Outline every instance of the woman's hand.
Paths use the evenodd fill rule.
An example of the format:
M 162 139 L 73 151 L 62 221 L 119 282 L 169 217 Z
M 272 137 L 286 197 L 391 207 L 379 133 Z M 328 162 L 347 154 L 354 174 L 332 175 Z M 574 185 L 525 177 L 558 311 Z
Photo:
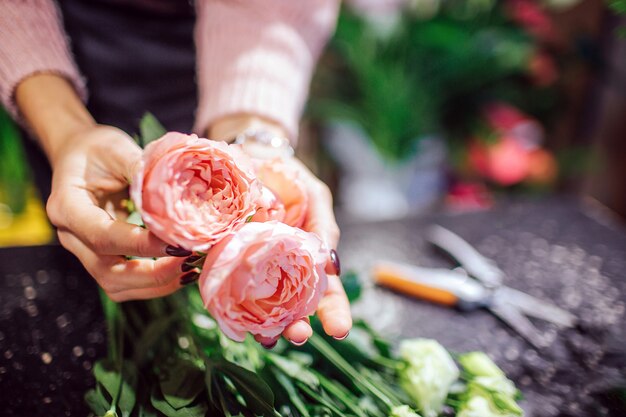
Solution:
M 338 246 L 339 230 L 333 213 L 332 196 L 328 187 L 321 181 L 300 161 L 295 156 L 283 161 L 298 172 L 298 177 L 304 184 L 308 198 L 308 211 L 303 229 L 317 234 L 332 250 L 326 269 L 329 281 L 327 290 L 318 307 L 317 314 L 321 321 L 325 332 L 339 340 L 345 338 L 352 326 L 352 321 L 349 302 L 344 289 L 339 278 L 339 260 L 334 249 Z M 285 133 L 280 126 L 265 119 L 247 115 L 236 115 L 220 119 L 212 125 L 209 134 L 209 138 L 226 140 L 234 137 L 238 134 L 250 129 L 257 129 L 271 132 L 284 137 Z M 313 333 L 307 317 L 294 323 L 284 331 L 283 336 L 296 345 L 303 344 Z M 273 346 L 277 340 L 257 338 L 259 342 L 268 347 Z
M 129 182 L 141 158 L 141 149 L 123 132 L 110 126 L 93 126 L 67 139 L 53 161 L 52 192 L 47 204 L 47 212 L 51 222 L 58 228 L 58 235 L 60 243 L 76 256 L 113 301 L 154 298 L 169 294 L 180 288 L 179 280 L 182 260 L 166 256 L 167 245 L 146 229 L 116 219 L 115 208 L 120 208 L 119 203 L 126 194 Z M 127 261 L 123 255 L 142 257 L 164 257 L 157 260 L 144 259 Z
M 128 182 L 141 157 L 141 150 L 127 134 L 115 128 L 96 124 L 68 82 L 59 76 L 48 74 L 40 74 L 29 77 L 19 84 L 16 93 L 16 100 L 21 113 L 37 136 L 53 168 L 52 192 L 47 205 L 48 216 L 53 224 L 57 226 L 60 243 L 77 256 L 89 272 L 114 301 L 160 297 L 178 289 L 181 263 L 179 259 L 169 257 L 156 260 L 138 260 L 126 261 L 123 255 L 150 257 L 166 256 L 166 244 L 144 229 L 115 218 L 114 201 L 120 201 L 128 186 Z
M 340 236 L 340 232 L 335 219 L 333 211 L 332 195 L 328 187 L 313 174 L 302 162 L 295 158 L 285 161 L 297 169 L 300 177 L 304 182 L 308 197 L 308 211 L 303 229 L 316 234 L 332 249 L 331 258 L 327 264 L 326 271 L 328 275 L 328 287 L 318 307 L 317 314 L 323 326 L 325 333 L 338 339 L 345 338 L 352 326 L 352 321 L 349 302 L 339 277 L 340 271 L 339 260 L 335 252 Z M 282 335 L 296 345 L 304 343 L 313 333 L 307 318 L 291 324 Z

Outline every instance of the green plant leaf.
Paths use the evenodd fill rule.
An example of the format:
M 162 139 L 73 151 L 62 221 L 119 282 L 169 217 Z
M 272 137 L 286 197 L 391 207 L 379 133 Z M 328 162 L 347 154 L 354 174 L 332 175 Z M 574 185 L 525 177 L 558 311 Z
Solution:
M 153 348 L 159 341 L 163 340 L 163 336 L 167 333 L 176 319 L 176 315 L 172 315 L 169 317 L 152 321 L 145 329 L 138 340 L 135 344 L 133 361 L 137 362 L 140 365 L 147 360 Z
M 173 408 L 164 398 L 158 387 L 154 386 L 152 390 L 152 394 L 150 400 L 152 405 L 159 411 L 168 417 L 204 417 L 208 409 L 207 405 L 204 401 L 200 401 L 194 404 L 189 404 L 188 406 L 178 409 Z
M 97 388 L 89 390 L 85 394 L 84 399 L 87 404 L 93 412 L 95 414 L 99 416 L 103 415 L 107 412 L 109 408 L 109 404 L 108 402 L 100 390 Z
M 161 124 L 153 114 L 147 112 L 142 118 L 140 122 L 140 129 L 141 143 L 140 145 L 144 148 L 151 142 L 163 136 L 167 131 Z
M 124 361 L 121 370 L 116 368 L 115 364 L 110 359 L 105 359 L 96 362 L 94 366 L 94 375 L 97 381 L 112 398 L 115 398 L 119 389 L 119 395 L 117 405 L 119 409 L 119 414 L 125 417 L 130 415 L 135 405 L 136 401 L 135 389 L 137 381 L 137 371 L 135 365 L 129 361 Z
M 160 381 L 161 392 L 166 402 L 173 408 L 177 410 L 187 406 L 192 403 L 204 388 L 204 371 L 189 361 L 182 359 L 175 359 L 170 361 L 165 365 L 161 374 L 162 378 Z
M 214 362 L 207 362 L 206 385 L 208 388 L 214 404 L 219 405 L 213 395 L 211 386 L 216 377 L 219 382 L 218 374 L 220 374 L 228 379 L 245 402 L 247 407 L 253 412 L 258 415 L 269 416 L 281 416 L 274 408 L 274 395 L 270 387 L 255 373 L 228 361 L 222 359 Z
M 362 287 L 358 277 L 357 273 L 353 271 L 348 271 L 340 277 L 344 288 L 348 297 L 349 301 L 352 302 L 360 298 L 361 294 Z
M 291 378 L 302 382 L 314 389 L 318 387 L 320 382 L 316 375 L 307 369 L 301 364 L 295 361 L 289 359 L 283 356 L 270 353 L 265 357 L 280 370 Z
M 305 403 L 302 397 L 298 392 L 294 384 L 293 380 L 283 374 L 279 371 L 273 370 L 274 375 L 279 383 L 283 388 L 293 405 L 303 417 L 311 417 L 308 411 Z
M 129 214 L 129 215 L 126 220 L 126 222 L 132 224 L 145 228 L 145 225 L 139 211 L 134 211 Z

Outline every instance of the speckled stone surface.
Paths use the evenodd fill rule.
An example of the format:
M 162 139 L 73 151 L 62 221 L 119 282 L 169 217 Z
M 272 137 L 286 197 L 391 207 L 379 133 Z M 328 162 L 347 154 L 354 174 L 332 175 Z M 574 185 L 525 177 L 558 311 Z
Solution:
M 429 337 L 437 339 L 453 351 L 483 350 L 489 353 L 525 393 L 524 407 L 530 417 L 569 416 L 625 416 L 626 411 L 613 408 L 600 393 L 619 384 L 626 385 L 626 326 L 623 321 L 626 298 L 626 232 L 602 217 L 592 215 L 576 200 L 568 199 L 501 203 L 488 212 L 458 215 L 442 214 L 364 225 L 342 221 L 342 240 L 340 252 L 344 270 L 356 269 L 365 283 L 364 296 L 354 307 L 355 314 L 366 318 L 383 333 L 397 340 L 402 337 Z M 88 412 L 82 401 L 83 392 L 94 383 L 89 373 L 93 361 L 106 353 L 105 330 L 95 285 L 72 256 L 59 247 L 0 249 L 0 416 L 85 416 Z M 531 348 L 504 324 L 485 311 L 464 313 L 401 296 L 369 284 L 369 269 L 373 261 L 380 259 L 407 261 L 426 266 L 450 266 L 447 260 L 426 244 L 421 237 L 424 228 L 434 222 L 448 227 L 472 243 L 485 255 L 493 258 L 506 273 L 505 283 L 536 296 L 549 299 L 577 315 L 582 322 L 579 328 L 564 331 L 542 321 L 533 322 L 553 341 L 549 348 L 539 352 Z
M 355 314 L 366 318 L 382 333 L 395 339 L 410 337 L 435 338 L 452 351 L 482 350 L 488 353 L 522 389 L 525 399 L 523 406 L 529 417 L 572 416 L 626 416 L 626 409 L 617 409 L 603 397 L 606 390 L 619 385 L 626 389 L 626 325 L 623 317 L 626 300 L 626 235 L 625 230 L 574 199 L 555 199 L 540 201 L 510 201 L 489 211 L 462 215 L 443 214 L 365 225 L 343 223 L 340 253 L 344 268 L 358 271 L 367 288 L 360 302 L 354 306 Z M 435 222 L 457 233 L 471 243 L 484 255 L 494 260 L 506 274 L 505 284 L 553 302 L 577 315 L 581 323 L 579 328 L 564 330 L 539 320 L 532 321 L 552 342 L 548 348 L 536 351 L 504 324 L 485 310 L 463 313 L 426 302 L 414 300 L 371 285 L 370 268 L 374 261 L 384 259 L 412 262 L 423 266 L 450 267 L 452 263 L 424 241 L 421 235 L 426 226 Z
M 49 416 L 87 416 L 89 410 L 84 403 L 83 396 L 87 388 L 95 384 L 90 372 L 93 362 L 106 354 L 106 332 L 96 285 L 73 256 L 59 246 L 0 249 L 0 415 L 22 417 Z

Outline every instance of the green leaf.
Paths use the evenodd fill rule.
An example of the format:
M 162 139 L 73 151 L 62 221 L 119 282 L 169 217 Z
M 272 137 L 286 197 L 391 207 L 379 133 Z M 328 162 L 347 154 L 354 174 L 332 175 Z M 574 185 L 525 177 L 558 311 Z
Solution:
M 357 300 L 361 295 L 361 291 L 362 287 L 360 281 L 356 272 L 352 271 L 347 271 L 341 278 L 342 283 L 350 302 Z
M 84 399 L 87 404 L 93 412 L 95 414 L 99 416 L 103 415 L 107 412 L 109 408 L 109 404 L 108 402 L 100 390 L 97 388 L 89 390 L 85 394 Z
M 219 361 L 207 363 L 206 386 L 211 387 L 217 372 L 227 378 L 233 385 L 238 393 L 244 400 L 247 406 L 250 410 L 258 415 L 269 416 L 281 416 L 274 408 L 274 395 L 271 389 L 257 374 L 235 364 L 224 360 L 217 360 Z M 215 404 L 215 399 L 211 399 Z
M 266 358 L 281 371 L 293 379 L 300 381 L 314 389 L 318 387 L 320 382 L 316 375 L 307 369 L 301 364 L 297 362 L 276 354 L 268 353 Z
M 157 343 L 163 340 L 163 336 L 167 333 L 176 319 L 176 315 L 172 315 L 169 317 L 152 321 L 145 329 L 138 340 L 135 344 L 133 361 L 138 363 L 140 367 L 142 363 L 147 360 L 152 350 Z
M 149 406 L 141 405 L 139 408 L 138 417 L 158 417 L 156 410 Z
M 115 364 L 110 359 L 105 359 L 96 362 L 94 368 L 94 376 L 108 394 L 113 398 L 119 393 L 117 405 L 122 416 L 129 416 L 135 406 L 136 400 L 135 389 L 137 381 L 137 371 L 135 365 L 129 361 L 124 361 L 122 370 L 116 368 Z
M 293 405 L 303 417 L 310 417 L 309 413 L 301 395 L 297 391 L 292 379 L 289 378 L 280 372 L 275 370 L 273 370 L 277 381 L 284 389 Z
M 204 387 L 204 371 L 189 361 L 181 359 L 174 359 L 166 364 L 161 374 L 164 378 L 160 380 L 160 386 L 162 395 L 167 403 L 177 410 L 182 408 L 191 404 L 202 391 Z
M 144 148 L 151 142 L 163 136 L 167 131 L 160 123 L 154 115 L 148 112 L 141 118 L 140 125 L 141 146 Z
M 127 223 L 136 225 L 145 228 L 145 225 L 139 211 L 134 211 L 129 214 L 129 215 L 126 220 Z
M 204 417 L 208 409 L 206 402 L 200 401 L 194 404 L 191 404 L 185 407 L 178 409 L 173 408 L 164 398 L 158 387 L 154 386 L 152 390 L 151 403 L 156 409 L 168 417 Z

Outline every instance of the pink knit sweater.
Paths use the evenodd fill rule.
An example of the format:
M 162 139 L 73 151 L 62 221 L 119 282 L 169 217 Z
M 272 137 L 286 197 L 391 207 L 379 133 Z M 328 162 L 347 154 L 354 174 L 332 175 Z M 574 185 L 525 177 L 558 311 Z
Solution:
M 279 122 L 295 137 L 299 119 L 307 94 L 313 68 L 322 47 L 334 27 L 339 0 L 196 0 L 197 20 L 195 32 L 198 68 L 199 103 L 194 130 L 203 134 L 213 120 L 225 115 L 243 112 L 257 114 Z M 37 73 L 57 73 L 70 80 L 83 100 L 87 95 L 86 86 L 68 48 L 68 41 L 62 27 L 60 14 L 53 0 L 0 0 L 0 101 L 14 117 L 18 117 L 14 96 L 16 86 L 28 76 Z

